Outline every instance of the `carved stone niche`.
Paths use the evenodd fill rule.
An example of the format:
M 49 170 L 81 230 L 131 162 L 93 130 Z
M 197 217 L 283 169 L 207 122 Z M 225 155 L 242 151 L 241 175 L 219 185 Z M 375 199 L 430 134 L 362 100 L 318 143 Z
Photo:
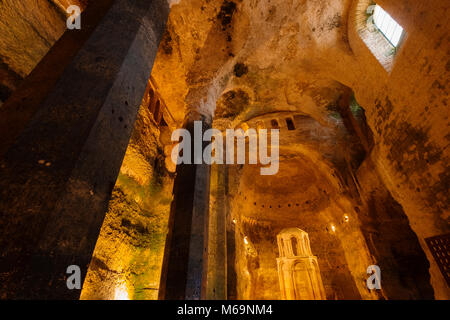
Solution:
M 287 229 L 280 232 L 277 237 L 280 257 L 277 260 L 279 278 L 282 300 L 325 300 L 326 296 L 321 277 L 317 257 L 312 255 L 308 234 L 300 229 L 295 228 Z

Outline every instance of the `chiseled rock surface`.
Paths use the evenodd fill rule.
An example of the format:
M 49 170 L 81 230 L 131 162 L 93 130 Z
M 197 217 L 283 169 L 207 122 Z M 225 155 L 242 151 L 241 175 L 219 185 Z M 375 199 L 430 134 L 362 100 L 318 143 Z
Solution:
M 77 5 L 82 10 L 86 7 L 88 0 L 23 0 L 19 1 L 11 0 L 0 1 L 0 100 L 6 100 L 11 94 L 20 84 L 22 79 L 30 73 L 53 45 L 62 35 L 66 29 L 67 8 L 71 5 Z
M 25 0 L 21 1 L 5 0 L 0 3 L 0 59 L 12 70 L 22 77 L 27 76 L 65 30 L 65 20 L 62 10 L 50 1 Z
M 217 104 L 206 101 L 211 91 L 228 99 L 228 91 L 243 92 L 249 97 L 247 106 L 233 110 L 236 122 L 245 121 L 259 115 L 275 111 L 302 111 L 326 126 L 330 121 L 330 108 L 346 87 L 352 88 L 359 103 L 366 111 L 367 122 L 374 135 L 375 146 L 372 157 L 382 180 L 394 198 L 404 209 L 412 229 L 417 235 L 430 263 L 431 280 L 437 298 L 450 298 L 450 292 L 424 240 L 428 237 L 449 233 L 449 164 L 448 134 L 449 38 L 448 4 L 438 0 L 402 3 L 390 0 L 377 1 L 405 28 L 406 36 L 398 52 L 392 56 L 392 66 L 387 70 L 380 64 L 364 41 L 362 31 L 365 27 L 365 12 L 370 2 L 366 0 L 310 1 L 209 1 L 193 0 L 173 5 L 165 39 L 161 46 L 152 74 L 162 89 L 160 93 L 181 122 L 186 110 L 205 101 L 207 112 L 213 113 Z M 219 103 L 219 115 L 226 114 Z
M 436 298 L 450 299 L 450 292 L 423 239 L 449 232 L 449 118 L 448 98 L 450 73 L 448 2 L 439 0 L 401 2 L 392 0 L 377 0 L 404 28 L 407 34 L 397 54 L 382 59 L 389 60 L 389 68 L 379 62 L 368 46 L 376 44 L 365 40 L 365 12 L 370 0 L 294 0 L 290 1 L 264 0 L 171 0 L 171 14 L 152 74 L 159 88 L 159 92 L 180 126 L 188 110 L 193 107 L 225 119 L 235 125 L 272 112 L 299 112 L 308 115 L 323 127 L 333 128 L 336 101 L 347 87 L 351 88 L 364 111 L 376 145 L 364 166 L 362 184 L 379 185 L 381 195 L 374 200 L 375 204 L 364 203 L 364 212 L 375 206 L 379 209 L 384 199 L 392 205 L 402 226 L 410 225 L 430 263 L 431 282 Z M 54 2 L 39 0 L 3 0 L 0 5 L 0 83 L 11 89 L 29 73 L 65 30 L 65 8 L 69 4 L 85 4 L 85 0 L 58 0 Z M 113 252 L 115 242 L 101 244 L 107 229 L 116 235 L 145 222 L 136 214 L 119 227 L 120 208 L 127 207 L 126 212 L 138 212 L 135 196 L 141 190 L 127 186 L 127 181 L 140 186 L 149 186 L 153 178 L 151 162 L 155 155 L 148 152 L 155 147 L 149 135 L 149 140 L 138 147 L 132 141 L 114 193 L 111 210 L 98 245 L 104 252 L 95 256 L 110 269 L 122 275 L 126 272 L 105 262 L 105 257 Z M 357 260 L 347 256 L 348 263 L 343 272 L 357 274 Z M 359 282 L 356 288 L 349 288 L 349 296 L 364 295 Z M 146 118 L 141 114 L 135 132 L 142 132 L 141 120 Z M 302 148 L 299 153 L 310 157 L 314 152 Z M 355 237 L 342 241 L 344 248 Z M 331 299 L 330 288 L 337 285 L 330 283 L 326 286 Z M 377 218 L 361 218 L 362 224 Z M 377 171 L 376 179 L 365 172 Z M 127 252 L 133 252 L 131 245 L 125 245 Z M 337 136 L 329 136 L 332 143 Z M 336 297 L 346 296 L 341 291 Z M 105 293 L 104 297 L 111 297 L 111 293 Z M 408 220 L 403 221 L 403 211 Z
M 159 130 L 155 125 L 147 108 L 142 106 L 136 124 L 109 206 L 96 246 L 83 287 L 81 299 L 136 299 L 153 300 L 157 299 L 165 241 L 172 197 L 173 176 L 166 171 L 164 162 L 163 147 L 159 141 Z

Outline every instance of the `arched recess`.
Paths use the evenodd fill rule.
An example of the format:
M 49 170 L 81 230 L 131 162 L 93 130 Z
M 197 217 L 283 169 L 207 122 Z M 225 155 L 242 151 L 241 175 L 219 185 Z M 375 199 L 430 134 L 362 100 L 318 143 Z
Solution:
M 307 271 L 314 266 L 296 260 L 300 256 L 313 256 L 304 238 L 292 232 L 285 236 L 289 246 L 281 248 L 279 253 L 276 243 L 277 236 L 282 231 L 300 226 L 312 236 L 312 251 L 320 257 L 317 264 L 324 272 L 322 276 L 325 289 L 325 296 L 314 296 L 321 299 L 361 299 L 361 297 L 352 274 L 354 270 L 346 255 L 346 249 L 339 239 L 343 233 L 329 234 L 326 230 L 327 225 L 343 216 L 344 211 L 333 204 L 340 196 L 340 183 L 337 177 L 333 177 L 333 171 L 330 166 L 319 154 L 315 154 L 304 146 L 303 152 L 307 152 L 314 160 L 304 156 L 295 155 L 287 156 L 289 160 L 281 159 L 279 176 L 256 179 L 259 168 L 247 165 L 242 169 L 238 192 L 231 204 L 231 219 L 235 221 L 235 261 L 231 261 L 236 273 L 237 299 L 293 299 L 292 295 L 288 297 L 282 295 L 276 258 L 283 256 L 295 262 L 289 267 L 293 273 L 307 275 Z M 358 260 L 363 260 L 368 257 L 367 253 L 358 252 L 356 248 L 352 253 L 358 256 Z M 358 240 L 346 238 L 345 243 L 359 243 L 363 240 L 360 234 Z M 295 299 L 307 299 L 312 297 L 299 294 Z M 229 181 L 235 181 L 236 177 L 231 176 Z M 288 152 L 288 148 L 283 148 L 281 152 Z M 247 250 L 250 243 L 252 250 Z M 290 241 L 294 235 L 295 241 Z
M 317 255 L 327 299 L 390 299 L 427 298 L 432 297 L 427 269 L 427 261 L 402 208 L 392 197 L 375 171 L 370 156 L 370 147 L 362 160 L 354 161 L 356 165 L 348 166 L 347 157 L 355 144 L 345 144 L 353 140 L 350 128 L 342 140 L 340 134 L 346 130 L 342 123 L 338 135 L 323 128 L 307 115 L 293 116 L 298 130 L 292 131 L 286 130 L 280 141 L 280 171 L 276 176 L 259 178 L 258 167 L 245 166 L 230 176 L 229 180 L 239 184 L 231 204 L 231 220 L 236 221 L 234 229 L 235 260 L 230 259 L 236 274 L 237 299 L 281 299 L 276 261 L 278 255 L 274 241 L 279 232 L 287 228 L 299 226 L 310 235 L 312 251 Z M 377 263 L 382 269 L 385 283 L 381 292 L 370 292 L 365 283 L 367 266 Z M 248 126 L 253 127 L 262 119 L 269 123 L 274 114 L 247 120 Z M 249 242 L 252 248 L 251 252 L 245 249 Z M 417 267 L 413 270 L 409 267 L 412 262 Z M 320 140 L 325 136 L 334 138 Z
M 351 8 L 349 18 L 348 34 L 351 47 L 355 54 L 359 56 L 366 57 L 368 53 L 389 73 L 393 71 L 396 56 L 398 52 L 402 48 L 401 44 L 395 48 L 389 42 L 378 29 L 374 26 L 373 15 L 376 3 L 372 0 L 353 0 Z M 403 42 L 407 39 L 404 35 L 402 42 Z

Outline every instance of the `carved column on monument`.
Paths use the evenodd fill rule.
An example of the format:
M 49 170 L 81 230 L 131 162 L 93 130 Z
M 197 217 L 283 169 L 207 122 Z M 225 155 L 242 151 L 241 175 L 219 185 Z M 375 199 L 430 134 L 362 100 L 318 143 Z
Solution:
M 280 257 L 277 259 L 281 296 L 283 300 L 325 300 L 326 297 L 320 273 L 317 257 L 313 256 L 311 251 L 309 238 L 307 233 L 297 228 L 283 230 L 278 234 L 277 239 Z

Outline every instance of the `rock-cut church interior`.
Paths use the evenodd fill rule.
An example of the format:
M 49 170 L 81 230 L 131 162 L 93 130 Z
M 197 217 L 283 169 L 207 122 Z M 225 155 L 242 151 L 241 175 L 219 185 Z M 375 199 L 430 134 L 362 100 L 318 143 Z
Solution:
M 450 2 L 439 0 L 65 0 L 0 0 L 0 299 L 141 300 L 178 299 L 237 300 L 450 300 L 449 119 L 450 61 Z M 237 132 L 278 132 L 278 171 L 272 175 L 261 175 L 265 163 L 174 162 L 173 155 L 183 156 L 172 134 L 179 128 L 194 135 L 200 122 L 200 133 L 213 129 L 216 133 Z M 248 149 L 249 136 L 241 138 Z M 194 145 L 202 151 L 207 142 Z

